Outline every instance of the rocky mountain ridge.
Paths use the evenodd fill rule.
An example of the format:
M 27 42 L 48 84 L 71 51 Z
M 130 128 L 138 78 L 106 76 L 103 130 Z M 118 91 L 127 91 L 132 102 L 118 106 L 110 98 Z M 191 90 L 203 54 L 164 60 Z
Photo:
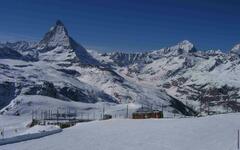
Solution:
M 131 54 L 117 52 L 101 54 L 92 53 L 94 57 L 100 61 L 100 62 L 110 64 L 115 67 L 119 74 L 139 83 L 145 84 L 149 84 L 158 88 L 164 89 L 168 94 L 178 99 L 186 105 L 192 108 L 198 112 L 203 112 L 214 113 L 230 111 L 238 111 L 240 107 L 239 102 L 239 94 L 240 83 L 238 78 L 240 66 L 239 68 L 240 60 L 238 52 L 239 45 L 237 45 L 227 53 L 217 50 L 201 51 L 196 49 L 194 45 L 186 40 L 174 46 L 148 52 Z

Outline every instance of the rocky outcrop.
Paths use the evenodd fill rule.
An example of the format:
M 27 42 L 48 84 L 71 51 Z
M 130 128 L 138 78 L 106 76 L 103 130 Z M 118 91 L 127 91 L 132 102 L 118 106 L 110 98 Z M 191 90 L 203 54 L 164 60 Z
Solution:
M 15 98 L 17 94 L 16 92 L 17 92 L 15 84 L 16 83 L 10 82 L 5 81 L 5 82 L 0 83 L 0 109 L 8 105 L 11 101 L 11 100 Z
M 64 86 L 58 87 L 60 86 L 56 86 L 52 83 L 47 81 L 44 81 L 42 84 L 38 85 L 33 85 L 29 87 L 26 88 L 22 94 L 29 95 L 39 95 L 46 96 L 63 100 L 68 101 L 72 101 L 90 103 L 94 103 L 98 102 L 98 99 L 104 99 L 105 101 L 112 102 L 116 102 L 112 97 L 108 95 L 103 92 L 98 92 L 91 90 L 86 90 L 78 88 L 72 85 L 67 84 Z

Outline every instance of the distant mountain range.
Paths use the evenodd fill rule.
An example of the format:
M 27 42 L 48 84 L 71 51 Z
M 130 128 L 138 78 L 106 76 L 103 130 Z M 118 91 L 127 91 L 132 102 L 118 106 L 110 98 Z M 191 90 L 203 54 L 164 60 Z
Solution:
M 33 43 L 22 41 L 11 43 L 0 43 L 0 105 L 1 113 L 6 114 L 14 114 L 23 107 L 12 102 L 20 97 L 20 101 L 26 95 L 40 95 L 70 102 L 74 102 L 95 103 L 102 102 L 119 104 L 124 103 L 131 103 L 149 106 L 166 106 L 166 111 L 185 115 L 210 114 L 227 112 L 232 112 L 240 110 L 240 82 L 239 78 L 240 74 L 240 44 L 236 45 L 229 53 L 224 53 L 219 50 L 200 51 L 190 42 L 185 40 L 174 46 L 152 51 L 141 53 L 124 53 L 120 52 L 102 53 L 92 50 L 87 50 L 70 37 L 66 28 L 61 21 L 57 21 L 55 25 L 48 31 L 40 42 Z

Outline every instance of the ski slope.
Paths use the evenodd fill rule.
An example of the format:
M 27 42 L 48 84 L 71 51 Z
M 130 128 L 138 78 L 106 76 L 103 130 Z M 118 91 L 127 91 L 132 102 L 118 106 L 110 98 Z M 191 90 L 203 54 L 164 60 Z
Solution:
M 25 150 L 82 150 L 137 150 L 211 150 L 235 150 L 237 147 L 237 131 L 240 127 L 240 113 L 228 114 L 211 116 L 199 118 L 164 119 L 157 120 L 153 119 L 147 120 L 135 120 L 121 119 L 102 121 L 97 121 L 86 123 L 81 123 L 71 128 L 66 129 L 60 133 L 39 139 L 13 144 L 5 145 L 0 148 L 2 150 Z

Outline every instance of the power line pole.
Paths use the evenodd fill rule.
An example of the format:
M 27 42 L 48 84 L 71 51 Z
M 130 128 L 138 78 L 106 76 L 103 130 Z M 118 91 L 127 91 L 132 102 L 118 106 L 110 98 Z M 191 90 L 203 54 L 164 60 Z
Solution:
M 239 128 L 237 134 L 238 135 L 237 138 L 238 136 L 237 143 L 237 150 L 239 150 L 240 146 L 239 139 Z
M 209 101 L 208 99 L 208 103 L 207 107 L 208 111 L 208 116 L 210 114 L 209 111 L 210 111 L 209 106 Z
M 103 102 L 103 106 L 102 115 L 102 119 L 104 119 L 105 110 L 105 106 Z
M 227 113 L 229 113 L 229 97 L 227 100 L 227 104 L 226 102 L 227 106 Z
M 128 102 L 127 104 L 127 109 L 126 114 L 126 118 L 128 118 Z
M 128 112 L 129 114 L 128 110 L 129 98 L 129 90 L 127 90 L 127 108 L 126 113 L 126 117 L 127 119 L 129 115 Z
M 59 110 L 57 108 L 57 125 L 59 121 Z
M 202 109 L 203 103 L 203 101 L 202 103 L 203 99 L 201 93 L 200 94 L 199 100 L 200 102 L 200 107 L 199 112 L 200 116 L 201 116 L 203 108 Z
M 34 111 L 32 109 L 32 122 L 34 118 Z

